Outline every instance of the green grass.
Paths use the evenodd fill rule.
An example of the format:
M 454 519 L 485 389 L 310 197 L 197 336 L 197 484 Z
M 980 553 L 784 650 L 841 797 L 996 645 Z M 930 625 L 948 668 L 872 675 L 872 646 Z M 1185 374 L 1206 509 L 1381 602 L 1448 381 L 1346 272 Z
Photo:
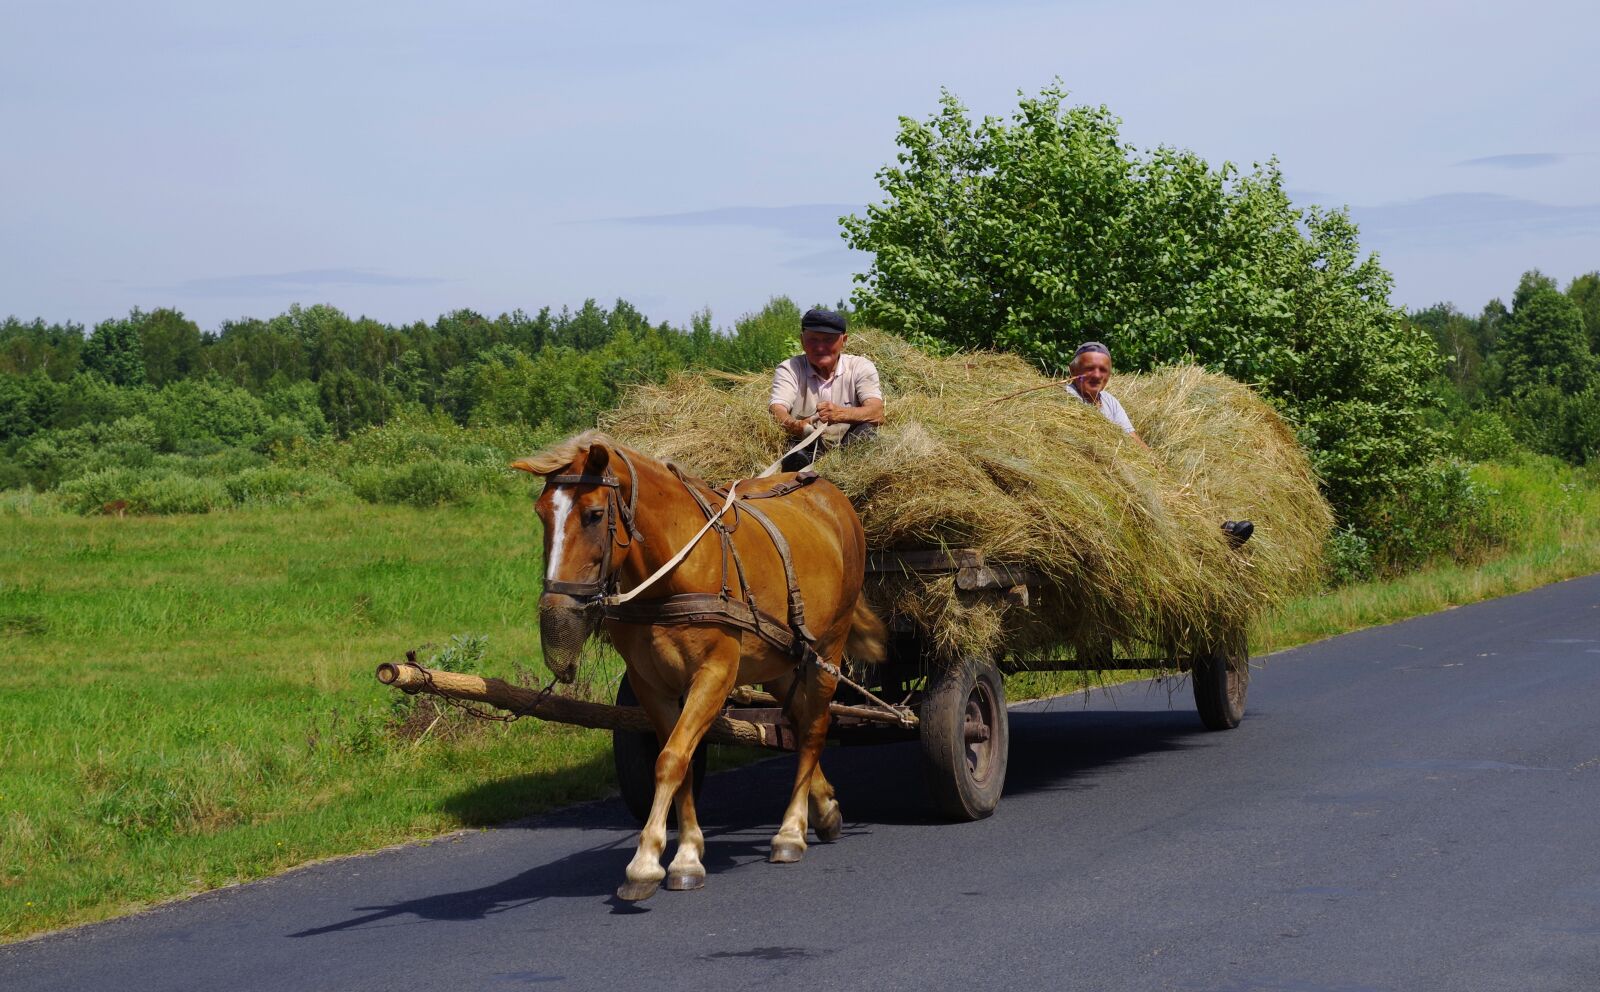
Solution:
M 502 821 L 612 790 L 608 735 L 532 721 L 478 726 L 453 715 L 417 739 L 432 716 L 411 714 L 408 734 L 395 734 L 407 699 L 376 683 L 373 667 L 411 647 L 472 631 L 489 638 L 481 672 L 526 682 L 543 676 L 535 620 L 540 536 L 526 500 L 429 510 L 367 505 L 244 510 L 199 516 L 90 518 L 53 514 L 0 516 L 0 642 L 6 657 L 0 700 L 0 940 L 115 915 L 159 901 L 268 874 L 315 859 Z M 1291 603 L 1258 625 L 1254 653 L 1600 570 L 1600 488 L 1594 477 L 1542 460 L 1476 470 L 1520 516 L 1515 543 L 1481 566 L 1441 565 L 1393 580 L 1352 585 Z M 1046 673 L 1013 676 L 1008 692 L 1018 699 L 1081 688 L 1083 675 Z M 592 698 L 610 697 L 616 660 L 596 657 L 587 669 Z
M 608 739 L 602 734 L 531 721 L 439 735 L 414 743 L 390 735 L 397 695 L 375 682 L 373 667 L 407 648 L 469 630 L 488 635 L 490 650 L 483 671 L 511 678 L 537 663 L 538 526 L 526 501 L 510 504 L 427 511 L 369 506 L 155 518 L 0 517 L 0 635 L 8 659 L 0 706 L 0 933 L 4 938 L 116 914 L 155 901 L 267 874 L 316 858 L 514 817 L 605 792 L 610 786 Z
M 1550 458 L 1529 457 L 1510 464 L 1486 464 L 1473 468 L 1474 480 L 1490 488 L 1497 506 L 1512 517 L 1510 543 L 1479 562 L 1435 564 L 1395 578 L 1347 585 L 1290 602 L 1258 623 L 1252 634 L 1252 653 L 1258 655 L 1333 635 L 1516 592 L 1600 570 L 1600 471 L 1574 469 Z

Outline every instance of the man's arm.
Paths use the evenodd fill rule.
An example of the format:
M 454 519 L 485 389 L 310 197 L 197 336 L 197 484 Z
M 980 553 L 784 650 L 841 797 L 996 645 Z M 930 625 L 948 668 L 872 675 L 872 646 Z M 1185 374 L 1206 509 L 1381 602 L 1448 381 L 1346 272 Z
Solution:
M 788 406 L 781 403 L 771 403 L 769 410 L 778 426 L 787 434 L 793 437 L 803 437 L 811 427 L 810 419 L 797 418 L 793 417 Z
M 842 406 L 827 402 L 819 403 L 817 417 L 822 423 L 868 423 L 880 426 L 884 421 L 884 403 L 881 397 L 872 397 L 862 401 L 861 405 L 854 407 Z

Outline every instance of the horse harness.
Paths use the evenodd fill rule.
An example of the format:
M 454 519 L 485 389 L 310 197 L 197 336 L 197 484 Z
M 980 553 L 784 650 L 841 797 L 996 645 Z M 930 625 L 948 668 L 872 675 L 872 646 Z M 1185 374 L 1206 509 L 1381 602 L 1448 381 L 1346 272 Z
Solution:
M 611 449 L 626 463 L 632 483 L 626 504 L 621 500 L 621 480 L 608 469 L 603 475 L 569 474 L 549 476 L 551 485 L 592 485 L 606 487 L 607 541 L 599 578 L 588 583 L 546 579 L 545 590 L 599 604 L 606 619 L 633 624 L 676 625 L 716 623 L 753 633 L 777 650 L 803 663 L 810 661 L 838 676 L 837 668 L 823 661 L 814 649 L 815 637 L 807 628 L 803 600 L 787 539 L 765 513 L 749 505 L 748 501 L 785 496 L 806 487 L 820 477 L 812 470 L 801 471 L 795 478 L 758 493 L 740 496 L 732 506 L 734 521 L 731 525 L 717 519 L 712 525 L 721 542 L 721 588 L 719 593 L 682 593 L 636 602 L 615 602 L 620 587 L 612 556 L 613 546 L 627 550 L 634 541 L 644 542 L 635 525 L 638 474 L 630 457 L 620 448 Z M 740 510 L 752 517 L 768 535 L 783 564 L 787 589 L 787 621 L 775 617 L 758 607 L 732 534 L 738 528 Z M 708 500 L 674 464 L 666 465 L 684 486 L 709 521 L 718 515 Z M 619 520 L 629 540 L 619 544 Z M 730 586 L 730 562 L 738 593 Z M 713 489 L 713 493 L 726 497 L 727 489 Z

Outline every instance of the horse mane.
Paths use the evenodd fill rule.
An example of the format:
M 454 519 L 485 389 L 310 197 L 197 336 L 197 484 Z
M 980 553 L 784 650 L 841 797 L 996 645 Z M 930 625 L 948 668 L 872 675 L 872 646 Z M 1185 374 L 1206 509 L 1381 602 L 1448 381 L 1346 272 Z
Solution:
M 547 475 L 571 465 L 581 453 L 596 443 L 603 443 L 614 448 L 615 444 L 605 433 L 595 429 L 591 429 L 557 443 L 534 455 L 514 462 L 513 467 L 538 475 Z

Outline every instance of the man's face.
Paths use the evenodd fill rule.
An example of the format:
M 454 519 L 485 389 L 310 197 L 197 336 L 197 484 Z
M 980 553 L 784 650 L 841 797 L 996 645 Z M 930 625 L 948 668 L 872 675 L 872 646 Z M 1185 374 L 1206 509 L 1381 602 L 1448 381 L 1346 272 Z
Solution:
M 1082 376 L 1074 383 L 1080 394 L 1091 401 L 1097 401 L 1109 378 L 1112 370 L 1110 356 L 1101 352 L 1085 352 L 1075 358 L 1071 367 L 1074 375 Z
M 802 348 L 810 364 L 820 376 L 825 378 L 831 376 L 836 368 L 839 356 L 842 352 L 847 338 L 847 334 L 828 333 L 812 330 L 803 330 L 801 339 Z

